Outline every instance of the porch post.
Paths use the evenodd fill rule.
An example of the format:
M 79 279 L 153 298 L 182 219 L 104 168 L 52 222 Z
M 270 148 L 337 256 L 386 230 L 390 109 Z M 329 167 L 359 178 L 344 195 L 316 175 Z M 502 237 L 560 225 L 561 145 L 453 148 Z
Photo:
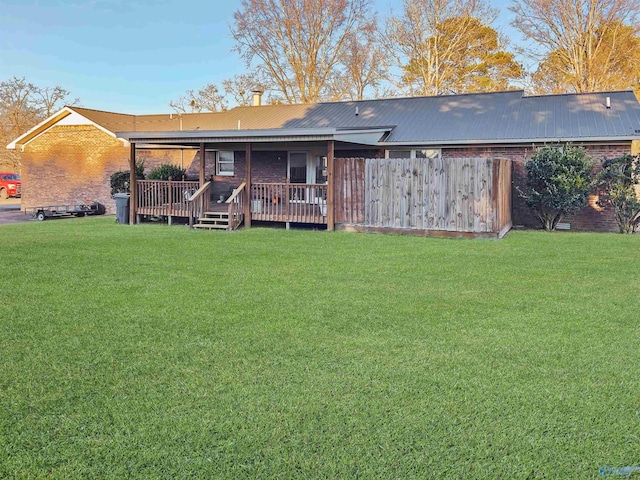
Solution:
M 328 141 L 327 164 L 327 230 L 331 231 L 334 230 L 335 225 L 334 204 L 334 140 Z
M 205 182 L 205 145 L 202 141 L 202 143 L 200 143 L 200 158 L 199 179 L 199 185 L 202 186 Z
M 245 146 L 245 183 L 246 195 L 244 218 L 245 216 L 244 223 L 247 228 L 251 227 L 251 154 L 252 146 L 251 142 L 247 142 Z
M 137 190 L 135 168 L 136 150 L 135 143 L 131 142 L 130 145 L 130 156 L 129 160 L 130 180 L 130 206 L 129 224 L 134 224 L 136 220 L 137 194 Z

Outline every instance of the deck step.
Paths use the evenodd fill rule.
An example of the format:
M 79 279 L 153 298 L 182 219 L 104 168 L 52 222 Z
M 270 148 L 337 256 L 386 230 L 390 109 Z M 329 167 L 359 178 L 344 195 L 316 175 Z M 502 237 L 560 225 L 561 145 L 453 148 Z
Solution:
M 206 218 L 228 218 L 229 216 L 228 212 L 219 212 L 205 211 L 207 212 L 203 212 L 202 216 Z
M 196 224 L 192 226 L 195 228 L 212 230 L 214 229 L 221 230 L 227 230 L 229 227 L 229 215 L 228 211 L 205 211 L 198 219 Z
M 221 224 L 205 223 L 198 223 L 193 225 L 193 228 L 206 229 L 225 229 L 225 231 L 228 227 L 228 225 Z
M 197 220 L 201 223 L 224 223 L 228 224 L 228 218 L 219 218 L 205 217 L 201 217 Z

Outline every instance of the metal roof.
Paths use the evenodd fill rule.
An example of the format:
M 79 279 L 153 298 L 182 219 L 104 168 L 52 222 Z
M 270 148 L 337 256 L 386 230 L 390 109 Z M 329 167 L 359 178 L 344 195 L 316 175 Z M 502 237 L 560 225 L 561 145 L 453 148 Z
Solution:
M 389 132 L 392 127 L 378 127 L 380 128 L 358 129 L 311 128 L 295 128 L 243 130 L 203 130 L 152 132 L 118 132 L 117 137 L 138 143 L 189 144 L 197 144 L 203 142 L 229 143 L 246 142 L 284 142 L 307 141 L 322 141 L 333 140 L 366 145 L 377 145 L 381 136 Z
M 211 114 L 202 114 L 189 120 L 207 126 L 199 129 L 229 131 L 231 137 L 247 136 L 237 131 L 246 132 L 252 130 L 279 131 L 281 136 L 312 129 L 375 129 L 385 126 L 392 126 L 389 136 L 380 135 L 378 144 L 382 145 L 500 143 L 565 141 L 627 141 L 640 138 L 640 106 L 632 91 L 536 96 L 524 96 L 523 90 L 502 92 L 426 97 L 398 98 L 344 102 L 319 103 L 312 105 L 281 105 L 235 108 L 226 112 Z M 143 127 L 149 124 L 138 120 L 135 127 Z M 610 100 L 610 109 L 606 105 L 607 96 Z
M 640 138 L 640 105 L 632 91 L 624 91 L 538 96 L 525 96 L 523 91 L 517 91 L 340 102 L 297 105 L 271 105 L 234 108 L 225 112 L 191 114 L 131 115 L 65 106 L 65 110 L 74 111 L 121 138 L 170 141 L 168 137 L 179 138 L 177 132 L 198 131 L 189 138 L 220 140 L 222 131 L 230 141 L 259 138 L 265 141 L 285 140 L 292 136 L 312 138 L 306 132 L 319 129 L 335 129 L 333 133 L 325 131 L 323 135 L 336 139 L 340 130 L 361 131 L 353 137 L 342 135 L 342 141 L 382 146 L 403 145 L 439 145 L 498 144 L 566 141 L 628 141 Z M 56 123 L 53 115 L 31 133 L 18 138 L 30 138 Z M 167 137 L 159 132 L 175 132 Z M 362 130 L 369 130 L 367 139 Z M 607 97 L 611 100 L 607 109 Z

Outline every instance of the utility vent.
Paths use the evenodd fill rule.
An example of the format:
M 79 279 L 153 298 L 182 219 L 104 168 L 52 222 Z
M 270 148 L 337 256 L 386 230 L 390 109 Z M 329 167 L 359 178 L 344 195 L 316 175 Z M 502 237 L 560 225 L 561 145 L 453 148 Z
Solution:
M 560 222 L 556 224 L 556 230 L 570 230 L 571 226 L 571 224 L 569 223 L 564 223 Z

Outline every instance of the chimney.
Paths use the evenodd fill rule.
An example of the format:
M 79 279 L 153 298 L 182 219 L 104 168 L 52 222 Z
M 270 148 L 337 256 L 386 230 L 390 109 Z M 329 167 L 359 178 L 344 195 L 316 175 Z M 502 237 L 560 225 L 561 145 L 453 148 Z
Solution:
M 252 105 L 255 106 L 261 106 L 262 102 L 262 98 L 263 92 L 262 90 L 253 90 L 252 93 Z

